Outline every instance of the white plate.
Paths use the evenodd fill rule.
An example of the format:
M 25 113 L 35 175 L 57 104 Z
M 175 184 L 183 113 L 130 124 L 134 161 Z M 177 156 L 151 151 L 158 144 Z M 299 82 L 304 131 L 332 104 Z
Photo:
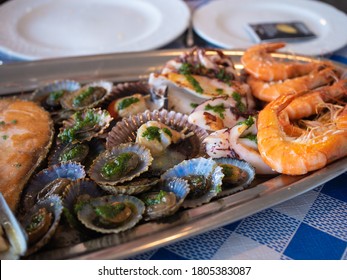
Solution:
M 213 1 L 197 9 L 193 15 L 193 25 L 197 34 L 211 43 L 224 48 L 246 48 L 253 44 L 252 38 L 246 29 L 246 25 L 250 23 L 297 21 L 303 21 L 317 36 L 317 38 L 306 41 L 291 43 L 283 50 L 300 54 L 309 55 L 320 55 L 335 51 L 347 44 L 347 15 L 331 6 L 321 2 L 304 0 L 289 0 L 285 1 L 269 0 L 220 0 L 218 1 Z
M 12 0 L 0 6 L 0 51 L 25 59 L 37 59 L 121 52 L 146 51 L 163 46 L 182 34 L 189 24 L 190 12 L 188 6 L 181 0 L 63 0 Z

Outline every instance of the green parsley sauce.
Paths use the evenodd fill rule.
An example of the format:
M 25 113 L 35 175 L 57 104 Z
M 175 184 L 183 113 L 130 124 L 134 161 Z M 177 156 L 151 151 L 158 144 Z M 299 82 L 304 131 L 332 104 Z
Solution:
M 204 109 L 208 111 L 212 111 L 218 114 L 219 114 L 220 118 L 224 119 L 224 116 L 225 108 L 223 103 L 221 103 L 221 104 L 213 106 L 209 104 L 206 105 Z
M 129 167 L 128 162 L 134 157 L 134 153 L 128 152 L 126 152 L 119 155 L 114 159 L 104 164 L 101 170 L 101 174 L 106 178 L 110 178 L 114 176 L 118 177 L 125 174 L 134 168 Z
M 94 211 L 96 215 L 101 217 L 106 220 L 111 219 L 115 217 L 121 213 L 126 207 L 125 203 L 121 202 L 119 203 L 113 204 L 109 204 L 97 206 L 94 207 Z
M 73 99 L 72 104 L 74 107 L 78 107 L 83 105 L 84 100 L 86 99 L 94 93 L 95 89 L 95 87 L 88 87 L 88 88 L 84 90 L 78 95 Z
M 35 215 L 34 215 L 31 220 L 30 224 L 26 226 L 26 231 L 30 232 L 31 231 L 36 230 L 43 221 L 44 219 L 44 215 L 40 213 L 39 213 Z
M 145 206 L 150 206 L 155 205 L 161 203 L 162 199 L 167 195 L 167 192 L 163 190 L 160 190 L 158 194 L 154 196 L 152 196 L 145 198 L 144 203 L 147 205 Z
M 91 109 L 87 110 L 84 116 L 82 116 L 82 112 L 77 112 L 72 116 L 75 120 L 75 125 L 69 128 L 65 128 L 58 136 L 59 139 L 63 142 L 68 143 L 66 142 L 71 142 L 77 139 L 78 139 L 78 132 L 87 128 L 91 128 L 98 124 L 100 121 L 100 116 L 92 110 Z M 106 111 L 105 114 L 109 114 Z
M 85 145 L 81 144 L 77 144 L 59 156 L 59 161 L 61 162 L 65 162 L 71 160 L 73 160 L 77 158 L 82 155 L 82 154 L 86 152 L 86 149 L 88 149 Z
M 118 103 L 117 110 L 122 110 L 130 106 L 131 105 L 140 101 L 139 98 L 133 97 L 128 97 L 130 98 L 126 98 L 122 100 Z
M 48 100 L 52 101 L 56 101 L 58 100 L 62 97 L 65 92 L 64 90 L 60 90 L 56 91 L 53 91 L 49 93 Z

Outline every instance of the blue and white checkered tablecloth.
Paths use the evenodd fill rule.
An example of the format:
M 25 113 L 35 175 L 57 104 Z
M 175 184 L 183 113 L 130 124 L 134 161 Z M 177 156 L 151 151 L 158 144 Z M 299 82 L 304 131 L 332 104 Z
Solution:
M 231 259 L 236 260 L 287 260 L 291 259 L 300 260 L 347 260 L 347 172 L 338 177 L 313 190 L 273 207 L 267 209 L 234 223 L 225 226 L 167 246 L 138 255 L 132 258 L 138 260 L 204 260 L 208 259 L 219 260 Z

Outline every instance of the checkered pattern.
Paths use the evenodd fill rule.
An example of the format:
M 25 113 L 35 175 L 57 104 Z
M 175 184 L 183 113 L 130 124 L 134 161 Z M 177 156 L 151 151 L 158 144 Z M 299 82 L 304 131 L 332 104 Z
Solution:
M 177 259 L 181 260 L 188 259 L 194 260 L 213 259 L 219 260 L 224 259 L 265 259 L 270 260 L 274 259 L 285 260 L 293 259 L 312 260 L 347 259 L 347 172 L 315 189 L 283 203 L 257 213 L 242 220 L 173 244 L 134 257 L 133 259 Z

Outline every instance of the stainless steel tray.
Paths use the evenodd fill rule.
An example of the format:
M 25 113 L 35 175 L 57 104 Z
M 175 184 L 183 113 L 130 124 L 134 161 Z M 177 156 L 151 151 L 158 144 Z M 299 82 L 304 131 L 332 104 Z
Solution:
M 302 176 L 279 175 L 275 177 L 259 177 L 251 187 L 244 190 L 235 189 L 235 193 L 196 208 L 182 211 L 171 217 L 164 222 L 150 222 L 141 224 L 130 230 L 119 234 L 108 235 L 66 248 L 42 251 L 29 257 L 35 259 L 122 259 L 193 236 L 236 221 L 262 210 L 292 198 L 310 190 L 334 178 L 347 170 L 347 158 L 343 158 L 315 172 Z M 33 62 L 23 62 L 0 66 L 0 95 L 24 94 L 55 79 L 72 79 L 82 82 L 87 82 L 100 79 L 106 79 L 116 82 L 132 81 L 146 79 L 149 73 L 160 69 L 166 61 L 181 54 L 184 50 L 164 50 L 142 53 L 120 54 L 48 60 Z M 232 50 L 225 52 L 232 56 L 237 68 L 241 70 L 240 58 L 243 53 L 243 50 Z M 297 59 L 305 61 L 314 59 L 309 57 L 278 54 L 278 56 L 287 59 Z

